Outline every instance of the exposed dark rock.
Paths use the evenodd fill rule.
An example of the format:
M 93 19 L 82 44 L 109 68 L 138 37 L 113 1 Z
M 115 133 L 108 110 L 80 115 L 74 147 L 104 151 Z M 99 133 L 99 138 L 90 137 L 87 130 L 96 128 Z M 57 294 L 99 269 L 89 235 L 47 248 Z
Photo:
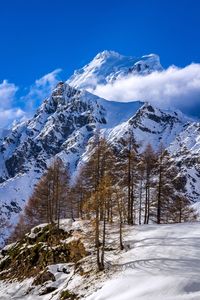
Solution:
M 48 294 L 56 290 L 58 288 L 51 286 L 47 286 L 43 288 L 39 293 L 39 295 L 42 295 L 40 296 Z
M 61 293 L 60 300 L 66 300 L 66 299 L 70 300 L 74 300 L 78 299 L 76 294 L 73 293 L 68 290 L 63 291 Z
M 22 153 L 18 152 L 8 159 L 5 162 L 6 167 L 10 176 L 10 177 L 14 177 L 16 174 L 16 173 L 20 171 L 21 173 L 24 169 L 24 167 L 23 165 L 25 161 L 25 159 Z
M 44 271 L 38 274 L 35 278 L 32 284 L 33 285 L 41 285 L 48 281 L 56 281 L 56 279 L 54 275 L 49 271 L 48 270 L 44 270 Z

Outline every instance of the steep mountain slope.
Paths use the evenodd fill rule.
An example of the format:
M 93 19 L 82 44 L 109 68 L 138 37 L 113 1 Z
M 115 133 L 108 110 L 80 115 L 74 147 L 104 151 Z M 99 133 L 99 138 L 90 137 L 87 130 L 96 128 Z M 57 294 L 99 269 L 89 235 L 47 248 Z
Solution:
M 151 104 L 146 103 L 137 111 L 135 115 L 126 122 L 117 126 L 106 132 L 108 140 L 113 142 L 113 143 L 118 141 L 122 138 L 125 138 L 127 133 L 132 131 L 137 144 L 139 145 L 140 150 L 141 152 L 148 143 L 149 143 L 153 146 L 156 151 L 161 144 L 165 147 L 168 147 L 175 138 L 189 123 L 189 119 L 185 116 L 184 116 L 179 112 L 162 111 L 162 110 L 155 108 Z
M 86 89 L 94 89 L 99 84 L 105 84 L 114 82 L 117 79 L 126 76 L 130 74 L 143 75 L 148 74 L 154 71 L 162 71 L 163 69 L 160 63 L 160 60 L 158 56 L 154 54 L 146 55 L 139 58 L 129 56 L 131 57 L 124 56 L 116 52 L 112 51 L 103 51 L 96 56 L 91 62 L 82 68 L 76 71 L 72 77 L 66 82 L 69 84 L 77 88 Z
M 183 174 L 187 177 L 186 192 L 189 197 L 195 201 L 200 200 L 200 123 L 193 123 L 188 126 L 178 135 L 170 146 L 169 150 L 172 155 L 181 168 Z

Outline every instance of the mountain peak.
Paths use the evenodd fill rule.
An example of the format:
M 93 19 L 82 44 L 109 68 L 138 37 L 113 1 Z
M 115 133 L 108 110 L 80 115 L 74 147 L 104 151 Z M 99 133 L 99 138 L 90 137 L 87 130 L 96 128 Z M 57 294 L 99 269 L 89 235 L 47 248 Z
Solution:
M 137 58 L 132 56 L 125 56 L 113 51 L 104 50 L 104 51 L 97 54 L 92 61 L 79 70 L 75 71 L 73 75 L 68 79 L 67 83 L 74 87 L 81 89 L 87 89 L 91 90 L 96 88 L 98 84 L 104 85 L 108 83 L 112 83 L 117 80 L 131 74 L 140 75 L 146 75 L 155 71 L 159 71 L 163 70 L 163 69 L 160 63 L 160 59 L 158 55 L 154 54 L 145 55 L 141 57 Z
M 116 58 L 122 57 L 122 55 L 115 51 L 111 50 L 105 50 L 101 52 L 100 52 L 95 56 L 94 60 L 97 59 L 103 59 L 101 58 L 105 59 L 111 57 L 118 57 Z

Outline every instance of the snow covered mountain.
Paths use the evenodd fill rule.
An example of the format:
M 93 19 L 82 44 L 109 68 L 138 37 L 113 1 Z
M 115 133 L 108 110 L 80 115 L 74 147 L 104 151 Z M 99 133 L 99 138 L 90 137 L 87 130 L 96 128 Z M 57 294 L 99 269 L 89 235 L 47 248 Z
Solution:
M 158 149 L 161 144 L 167 148 L 175 138 L 189 123 L 189 119 L 185 116 L 178 112 L 165 111 L 154 107 L 148 103 L 145 103 L 130 119 L 123 123 L 107 131 L 107 136 L 108 140 L 114 143 L 120 139 L 125 137 L 128 132 L 132 131 L 137 144 L 139 145 L 141 152 L 147 144 L 151 144 L 155 150 Z
M 186 179 L 187 194 L 193 201 L 200 201 L 200 169 L 199 165 L 200 141 L 200 124 L 191 120 L 177 111 L 166 111 L 158 109 L 147 103 L 137 102 L 123 103 L 105 100 L 83 89 L 93 87 L 97 84 L 111 82 L 120 76 L 124 76 L 130 72 L 136 72 L 142 76 L 149 72 L 162 70 L 158 57 L 154 55 L 145 56 L 139 59 L 128 58 L 111 51 L 104 51 L 96 56 L 93 61 L 81 70 L 75 73 L 66 83 L 60 82 L 49 97 L 45 100 L 31 119 L 15 126 L 0 138 L 0 198 L 2 205 L 2 213 L 7 216 L 11 223 L 16 223 L 19 212 L 23 209 L 25 203 L 31 194 L 35 184 L 41 176 L 46 168 L 56 156 L 60 157 L 65 164 L 69 164 L 72 175 L 75 171 L 78 164 L 88 156 L 87 143 L 98 127 L 112 145 L 119 145 L 131 130 L 139 147 L 139 151 L 142 151 L 147 143 L 151 143 L 156 150 L 161 143 L 169 150 L 175 159 L 175 163 L 179 164 Z
M 116 52 L 112 51 L 103 51 L 96 56 L 91 62 L 82 68 L 74 72 L 74 75 L 66 82 L 74 87 L 81 89 L 95 89 L 98 84 L 102 84 L 113 83 L 117 79 L 121 78 L 130 74 L 144 75 L 156 71 L 162 71 L 163 69 L 160 63 L 159 55 L 154 54 L 146 55 L 139 58 L 129 56 L 131 57 L 124 56 Z
M 12 129 L 6 137 L 2 137 L 0 141 L 0 198 L 3 206 L 2 210 L 13 224 L 16 220 L 16 216 L 21 210 L 32 192 L 34 185 L 41 176 L 47 166 L 55 156 L 59 156 L 63 160 L 65 164 L 69 164 L 72 173 L 74 172 L 79 161 L 85 150 L 88 141 L 97 127 L 107 129 L 117 125 L 125 121 L 135 114 L 142 104 L 141 102 L 125 103 L 110 102 L 93 95 L 86 91 L 82 91 L 72 88 L 66 83 L 60 82 L 55 89 L 50 97 L 45 100 L 31 120 L 19 124 Z

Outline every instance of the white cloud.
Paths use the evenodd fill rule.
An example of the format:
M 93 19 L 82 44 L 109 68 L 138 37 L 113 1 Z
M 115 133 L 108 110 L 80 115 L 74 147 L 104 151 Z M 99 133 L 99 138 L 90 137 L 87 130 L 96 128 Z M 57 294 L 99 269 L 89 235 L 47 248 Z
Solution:
M 39 87 L 38 88 L 46 86 L 50 86 L 51 87 L 57 83 L 58 79 L 58 74 L 63 70 L 61 69 L 55 69 L 55 70 L 45 75 L 39 79 L 35 81 L 35 86 Z
M 0 128 L 3 128 L 9 126 L 13 121 L 17 119 L 21 119 L 24 115 L 25 113 L 22 109 L 13 107 L 16 96 L 16 92 L 18 91 L 18 87 L 13 83 L 9 83 L 7 80 L 3 80 L 3 81 L 0 85 Z
M 3 80 L 2 84 L 1 82 L 0 85 L 0 108 L 6 108 L 11 106 L 15 97 L 16 91 L 17 93 L 18 88 L 15 84 L 11 83 L 10 84 L 7 80 Z
M 123 102 L 139 100 L 147 101 L 159 107 L 166 108 L 176 108 L 192 115 L 196 115 L 200 114 L 200 64 L 192 64 L 183 68 L 178 68 L 174 66 L 169 67 L 168 69 L 162 72 L 154 72 L 145 76 L 137 76 L 131 75 L 123 79 L 117 81 L 113 84 L 109 84 L 105 86 L 101 85 L 98 86 L 93 93 L 106 99 L 110 100 L 125 101 Z
M 31 110 L 38 106 L 47 96 L 49 96 L 52 90 L 60 80 L 59 75 L 62 70 L 63 69 L 57 69 L 53 71 L 36 80 L 34 84 L 29 88 L 29 92 L 24 96 L 20 99 L 25 102 L 27 102 L 25 104 L 28 110 Z
M 22 109 L 18 108 L 11 108 L 9 109 L 0 109 L 0 128 L 4 128 L 8 126 L 17 120 L 21 120 L 24 119 L 26 114 Z
M 6 79 L 0 84 L 0 128 L 4 128 L 7 127 L 17 120 L 23 120 L 31 116 L 33 112 L 44 99 L 48 96 L 59 80 L 59 74 L 61 71 L 61 69 L 57 69 L 51 72 L 36 80 L 35 83 L 28 88 L 25 89 L 25 95 L 19 96 L 18 101 L 16 94 L 19 89 L 14 83 L 9 83 Z

